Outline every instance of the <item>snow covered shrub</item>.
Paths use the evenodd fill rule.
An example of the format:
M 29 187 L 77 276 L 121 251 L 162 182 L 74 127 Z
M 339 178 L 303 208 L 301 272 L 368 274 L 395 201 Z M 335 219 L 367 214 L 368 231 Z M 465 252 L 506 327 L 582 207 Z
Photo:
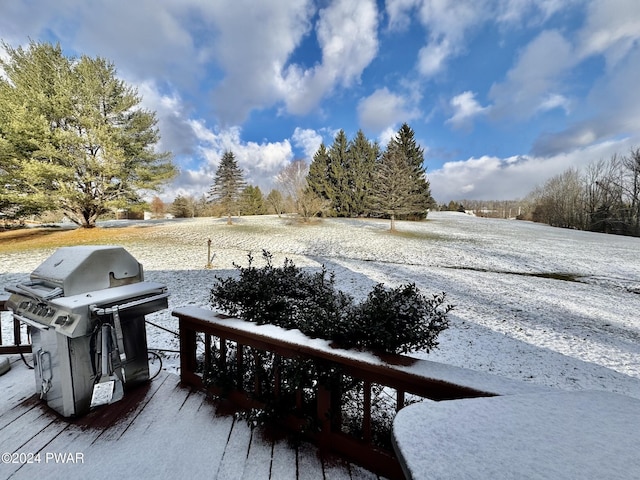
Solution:
M 406 353 L 419 350 L 427 352 L 438 345 L 437 338 L 440 332 L 448 328 L 447 315 L 453 306 L 445 304 L 445 293 L 439 294 L 428 297 L 421 293 L 415 284 L 409 284 L 390 289 L 379 283 L 368 296 L 355 310 L 352 332 L 344 340 L 347 344 L 379 351 L 395 353 Z
M 320 272 L 311 273 L 296 267 L 291 260 L 285 259 L 283 267 L 277 268 L 272 265 L 272 255 L 264 250 L 262 255 L 267 265 L 259 269 L 253 265 L 253 255 L 248 255 L 249 267 L 234 266 L 239 270 L 239 278 L 217 278 L 211 292 L 211 302 L 213 307 L 220 309 L 229 315 L 260 324 L 274 324 L 288 329 L 295 328 L 312 337 L 323 336 L 335 322 L 352 310 L 353 298 L 335 289 L 334 274 L 328 274 L 324 267 Z
M 396 353 L 406 353 L 419 350 L 428 351 L 436 346 L 439 333 L 448 327 L 447 313 L 454 307 L 445 304 L 445 293 L 434 295 L 430 298 L 421 293 L 414 283 L 390 289 L 381 284 L 376 285 L 365 301 L 356 305 L 352 297 L 336 289 L 334 276 L 323 267 L 320 272 L 312 273 L 296 267 L 291 260 L 286 259 L 282 268 L 273 267 L 271 254 L 264 250 L 262 255 L 267 265 L 259 269 L 253 265 L 253 255 L 248 255 L 249 267 L 234 265 L 239 271 L 239 277 L 216 278 L 210 297 L 212 306 L 229 315 L 260 324 L 274 324 L 288 329 L 296 328 L 311 337 L 319 337 L 334 341 L 342 346 Z

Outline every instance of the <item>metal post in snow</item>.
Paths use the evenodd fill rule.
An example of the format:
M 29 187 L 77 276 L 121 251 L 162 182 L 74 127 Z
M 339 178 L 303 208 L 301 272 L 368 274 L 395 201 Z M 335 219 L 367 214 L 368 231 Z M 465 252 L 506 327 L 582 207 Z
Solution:
M 206 269 L 212 269 L 213 266 L 212 265 L 211 258 L 212 260 L 211 253 L 211 244 L 212 242 L 210 238 L 209 238 L 207 242 L 208 245 L 207 262 L 205 266 Z

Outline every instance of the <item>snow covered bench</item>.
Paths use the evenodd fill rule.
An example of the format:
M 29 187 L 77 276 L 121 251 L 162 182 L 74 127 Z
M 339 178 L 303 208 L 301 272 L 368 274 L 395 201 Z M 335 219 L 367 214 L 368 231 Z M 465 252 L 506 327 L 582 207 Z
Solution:
M 394 444 L 400 458 L 406 478 L 415 480 L 430 479 L 527 479 L 531 480 L 564 479 L 625 480 L 640 477 L 640 452 L 638 448 L 638 434 L 640 430 L 640 400 L 608 392 L 594 391 L 567 392 L 556 391 L 447 401 L 429 405 L 414 404 L 401 410 L 395 417 L 393 431 Z

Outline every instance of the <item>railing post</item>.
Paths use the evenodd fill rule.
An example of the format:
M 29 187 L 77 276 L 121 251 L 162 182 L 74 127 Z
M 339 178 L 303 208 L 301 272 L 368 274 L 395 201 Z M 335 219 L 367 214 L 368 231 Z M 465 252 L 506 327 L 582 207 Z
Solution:
M 193 385 L 193 378 L 197 364 L 196 359 L 196 332 L 187 321 L 180 318 L 179 326 L 180 348 L 181 382 L 186 384 Z

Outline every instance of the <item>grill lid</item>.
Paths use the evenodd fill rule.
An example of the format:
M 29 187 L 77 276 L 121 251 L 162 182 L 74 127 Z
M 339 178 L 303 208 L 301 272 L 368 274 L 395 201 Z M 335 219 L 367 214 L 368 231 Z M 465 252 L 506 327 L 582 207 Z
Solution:
M 30 276 L 33 283 L 52 291 L 58 288 L 63 291 L 57 294 L 68 296 L 144 281 L 143 268 L 130 253 L 120 246 L 74 246 L 60 248 L 33 271 Z

